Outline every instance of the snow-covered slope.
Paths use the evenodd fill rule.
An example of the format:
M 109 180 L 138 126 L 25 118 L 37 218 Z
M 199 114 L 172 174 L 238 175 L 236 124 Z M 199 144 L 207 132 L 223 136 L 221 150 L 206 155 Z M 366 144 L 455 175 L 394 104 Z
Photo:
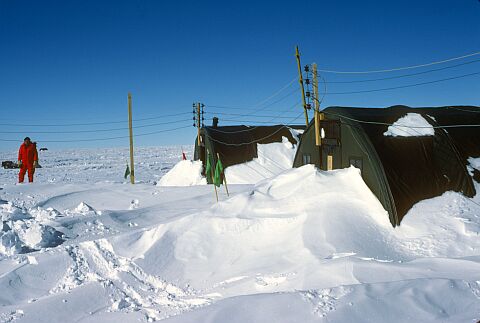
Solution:
M 230 198 L 219 188 L 220 202 L 216 204 L 212 185 L 165 187 L 145 179 L 143 184 L 125 185 L 123 178 L 113 181 L 107 163 L 92 180 L 74 164 L 65 172 L 71 175 L 71 180 L 19 185 L 13 185 L 15 172 L 1 172 L 0 195 L 2 215 L 10 229 L 2 229 L 1 239 L 14 228 L 29 223 L 61 233 L 59 244 L 40 245 L 38 232 L 27 242 L 17 230 L 21 248 L 0 253 L 0 321 L 13 322 L 130 322 L 164 320 L 171 322 L 342 322 L 348 321 L 389 322 L 421 321 L 474 322 L 480 318 L 480 197 L 470 199 L 453 192 L 419 203 L 408 213 L 398 228 L 391 227 L 386 212 L 364 183 L 356 168 L 322 172 L 310 165 L 283 171 L 254 185 L 230 185 Z M 138 167 L 137 177 L 154 177 L 150 169 Z M 51 178 L 56 168 L 44 167 L 42 178 Z M 141 165 L 151 158 L 146 154 L 137 159 Z M 94 151 L 84 155 L 99 156 Z M 165 163 L 159 155 L 159 164 Z

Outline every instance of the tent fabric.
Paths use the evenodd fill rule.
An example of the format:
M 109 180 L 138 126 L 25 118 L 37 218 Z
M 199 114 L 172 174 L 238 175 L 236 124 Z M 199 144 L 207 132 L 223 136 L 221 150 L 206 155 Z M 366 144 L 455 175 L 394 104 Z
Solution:
M 195 142 L 195 149 L 194 160 L 201 160 L 205 166 L 205 158 L 207 151 L 217 160 L 217 153 L 220 157 L 224 168 L 234 165 L 244 163 L 252 160 L 258 157 L 257 152 L 257 144 L 266 144 L 274 142 L 282 142 L 282 137 L 286 137 L 292 144 L 297 144 L 297 140 L 293 136 L 289 128 L 299 129 L 306 128 L 303 126 L 287 126 L 283 125 L 265 126 L 248 126 L 240 125 L 236 126 L 208 127 L 202 128 L 200 134 L 202 140 L 202 144 L 198 146 L 198 137 Z
M 341 121 L 342 131 L 354 133 L 355 142 L 347 142 L 341 138 L 342 155 L 348 155 L 348 150 L 355 146 L 361 145 L 372 165 L 380 175 L 364 178 L 390 215 L 393 226 L 399 224 L 410 208 L 419 201 L 440 195 L 449 190 L 460 192 L 470 197 L 476 194 L 472 179 L 467 170 L 468 157 L 480 157 L 480 128 L 451 128 L 445 129 L 435 128 L 435 136 L 393 137 L 383 135 L 388 126 L 380 123 L 391 124 L 408 113 L 418 113 L 433 126 L 448 125 L 480 124 L 480 109 L 476 107 L 411 108 L 404 106 L 396 106 L 388 108 L 369 108 L 329 107 L 323 111 L 327 119 L 337 119 Z M 314 136 L 314 126 L 312 122 L 304 135 L 302 141 L 308 136 Z M 297 155 L 314 148 L 303 147 L 301 143 Z M 348 161 L 342 161 L 342 167 L 348 167 Z M 298 167 L 297 156 L 295 162 Z

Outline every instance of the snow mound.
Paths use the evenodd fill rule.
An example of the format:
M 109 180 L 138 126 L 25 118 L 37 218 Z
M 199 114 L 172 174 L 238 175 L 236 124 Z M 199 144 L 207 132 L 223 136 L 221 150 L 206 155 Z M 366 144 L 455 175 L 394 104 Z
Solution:
M 294 158 L 296 151 L 296 145 L 292 145 L 286 137 L 282 137 L 282 142 L 266 144 L 257 144 L 257 150 L 258 158 L 256 158 L 251 161 L 241 164 L 231 166 L 226 168 L 225 173 L 228 184 L 253 184 L 267 178 L 270 178 L 287 170 L 292 168 Z M 290 130 L 297 135 L 295 136 L 298 138 L 299 131 Z
M 31 221 L 17 221 L 13 223 L 13 229 L 17 234 L 20 239 L 24 245 L 32 249 L 38 249 L 52 247 L 59 245 L 63 242 L 62 238 L 63 234 L 52 227 L 47 225 L 41 224 L 37 222 Z
M 203 185 L 207 185 L 206 179 L 201 175 L 203 167 L 201 160 L 196 161 L 182 160 L 175 165 L 172 169 L 161 178 L 157 185 L 160 186 L 182 186 Z
M 140 263 L 155 272 L 159 267 L 168 280 L 178 280 L 179 276 L 195 288 L 202 288 L 223 282 L 252 280 L 258 291 L 299 289 L 298 282 L 308 278 L 294 277 L 307 268 L 311 268 L 308 277 L 316 277 L 311 271 L 319 271 L 319 277 L 325 277 L 325 269 L 320 264 L 326 261 L 352 257 L 366 261 L 401 262 L 410 261 L 418 257 L 465 257 L 478 255 L 480 248 L 479 232 L 480 216 L 467 217 L 460 212 L 446 212 L 438 207 L 457 198 L 460 211 L 468 201 L 461 194 L 450 192 L 441 198 L 448 200 L 425 201 L 427 207 L 407 214 L 401 226 L 393 229 L 388 214 L 364 182 L 358 169 L 353 167 L 326 172 L 318 170 L 312 164 L 288 170 L 273 178 L 258 182 L 252 191 L 235 195 L 203 212 L 191 215 L 117 240 L 115 244 L 124 256 L 138 258 Z M 334 272 L 330 272 L 329 283 L 345 283 Z M 440 210 L 432 213 L 428 205 Z M 356 281 L 352 274 L 351 284 Z M 159 260 L 157 254 L 165 255 Z
M 468 159 L 469 165 L 473 168 L 479 170 L 480 170 L 480 159 L 479 157 L 475 158 L 471 157 L 469 158 Z
M 68 215 L 83 215 L 85 216 L 90 215 L 94 215 L 101 214 L 101 212 L 98 212 L 92 207 L 86 203 L 85 202 L 81 202 L 77 207 L 73 209 L 69 209 L 65 210 L 65 213 Z
M 37 221 L 40 221 L 53 220 L 57 218 L 62 216 L 60 212 L 57 210 L 51 207 L 49 207 L 45 209 L 39 206 L 38 207 L 30 209 L 29 212 Z
M 4 221 L 0 233 L 0 255 L 4 255 L 8 256 L 20 253 L 25 253 L 39 249 L 57 246 L 64 242 L 63 237 L 63 233 L 50 226 L 39 223 L 33 220 L 19 220 L 8 222 Z
M 2 221 L 13 221 L 27 219 L 32 217 L 25 210 L 15 206 L 10 202 L 5 203 L 7 204 L 0 204 L 0 216 Z
M 407 115 L 397 120 L 393 125 L 389 126 L 387 130 L 384 134 L 384 136 L 402 137 L 429 136 L 434 136 L 434 130 L 433 126 L 418 113 L 407 113 Z
M 212 279 L 217 282 L 240 276 L 255 276 L 260 267 L 265 272 L 293 272 L 299 267 L 318 266 L 318 261 L 341 253 L 389 259 L 403 257 L 387 239 L 393 230 L 388 219 L 388 215 L 363 181 L 357 168 L 351 168 L 329 172 L 318 171 L 312 164 L 288 170 L 272 179 L 262 181 L 250 192 L 237 195 L 215 205 L 209 211 L 189 216 L 154 229 L 134 234 L 139 236 L 125 239 L 131 243 L 123 248 L 130 251 L 124 256 L 152 258 L 148 251 L 153 250 L 166 256 L 157 265 L 174 276 L 180 271 L 188 282 L 202 282 Z M 288 275 L 256 276 L 256 285 L 260 288 L 281 284 L 288 280 Z

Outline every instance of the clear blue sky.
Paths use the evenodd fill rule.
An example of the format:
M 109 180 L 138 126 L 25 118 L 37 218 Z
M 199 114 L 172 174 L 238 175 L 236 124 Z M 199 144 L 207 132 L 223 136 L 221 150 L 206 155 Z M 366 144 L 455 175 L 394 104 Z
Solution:
M 1 123 L 23 124 L 19 126 L 0 125 L 0 139 L 18 139 L 18 143 L 0 141 L 0 149 L 15 149 L 27 134 L 43 146 L 58 148 L 128 146 L 128 139 L 88 142 L 47 143 L 47 140 L 74 140 L 127 135 L 127 92 L 133 92 L 134 119 L 191 111 L 192 101 L 202 101 L 208 106 L 251 107 L 273 94 L 297 75 L 294 46 L 300 45 L 302 64 L 317 62 L 319 68 L 341 70 L 368 70 L 420 64 L 480 51 L 480 0 L 418 1 L 151 1 L 147 0 L 115 1 L 82 0 L 74 1 L 0 0 L 0 99 Z M 326 95 L 323 105 L 373 106 L 380 107 L 398 104 L 417 106 L 456 105 L 465 104 L 480 105 L 480 79 L 479 75 L 452 81 L 392 91 L 343 95 Z M 193 144 L 196 130 L 191 126 L 190 113 L 182 116 L 134 122 L 138 126 L 172 121 L 171 125 L 161 125 L 134 129 L 139 134 L 190 125 L 190 128 L 135 138 L 136 145 Z M 390 81 L 355 84 L 328 84 L 328 92 L 352 91 L 402 85 L 428 81 L 480 71 L 480 62 L 442 71 Z M 268 116 L 292 107 L 301 98 L 298 91 L 259 113 Z M 33 127 L 28 124 L 63 124 L 119 121 L 124 123 L 91 126 Z M 109 132 L 70 134 L 40 134 L 33 131 L 71 131 L 126 128 Z M 327 81 L 352 80 L 373 77 L 369 75 L 360 76 L 324 74 Z M 246 113 L 241 110 L 207 108 L 207 112 Z M 297 82 L 261 107 L 295 90 Z M 302 111 L 298 104 L 293 111 L 285 113 L 291 117 Z M 239 120 L 264 120 L 251 116 Z M 478 55 L 462 61 L 480 59 Z

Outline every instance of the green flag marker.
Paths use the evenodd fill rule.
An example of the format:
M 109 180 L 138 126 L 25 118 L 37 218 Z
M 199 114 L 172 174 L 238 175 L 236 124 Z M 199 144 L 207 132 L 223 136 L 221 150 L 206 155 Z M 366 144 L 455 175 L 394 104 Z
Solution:
M 206 168 L 205 172 L 208 179 L 209 175 L 210 176 L 212 168 L 213 162 L 212 158 L 210 154 L 207 155 Z
M 127 178 L 130 174 L 130 170 L 128 164 L 127 164 L 124 176 L 125 179 L 127 179 Z
M 222 178 L 224 169 L 220 159 L 218 158 L 215 170 L 214 179 L 214 184 L 219 187 L 222 183 Z

